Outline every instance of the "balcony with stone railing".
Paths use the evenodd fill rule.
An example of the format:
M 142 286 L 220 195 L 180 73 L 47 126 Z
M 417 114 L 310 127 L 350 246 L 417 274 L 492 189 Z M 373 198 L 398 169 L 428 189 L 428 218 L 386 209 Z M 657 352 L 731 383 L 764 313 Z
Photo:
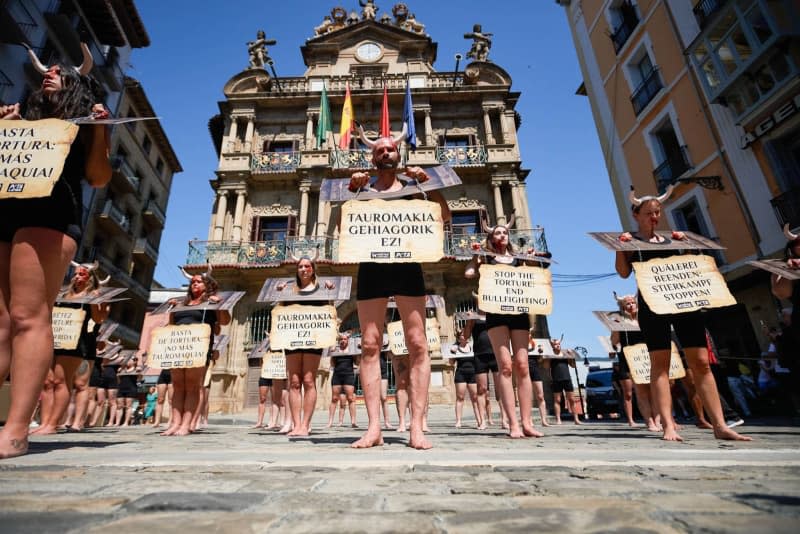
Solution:
M 277 152 L 253 153 L 251 160 L 251 173 L 256 174 L 287 173 L 293 173 L 300 165 L 302 161 L 302 154 L 299 150 L 289 152 Z
M 115 183 L 120 184 L 126 193 L 138 193 L 141 181 L 132 168 L 125 157 L 117 155 L 112 158 L 112 168 L 114 172 L 119 178 Z
M 145 222 L 155 225 L 160 228 L 164 227 L 166 218 L 164 213 L 155 200 L 150 199 L 145 206 L 142 214 Z
M 338 257 L 338 239 L 326 237 L 294 237 L 281 240 L 252 242 L 248 241 L 237 242 L 233 241 L 190 241 L 186 265 L 202 265 L 208 263 L 215 265 L 233 265 L 242 267 L 275 266 L 282 262 L 289 261 L 304 255 L 313 256 L 319 250 L 318 259 L 339 262 L 343 261 Z M 452 256 L 462 260 L 471 258 L 476 248 L 485 243 L 486 233 L 452 234 L 447 232 L 445 236 L 444 251 L 446 256 Z M 519 229 L 510 231 L 510 241 L 517 250 L 526 250 L 532 248 L 541 252 L 548 252 L 544 228 L 538 227 L 530 229 Z
M 407 74 L 383 74 L 372 74 L 336 76 L 325 78 L 324 84 L 329 95 L 339 92 L 344 93 L 348 84 L 352 91 L 376 89 L 386 86 L 388 90 L 405 90 L 408 79 Z M 303 94 L 313 91 L 321 92 L 322 87 L 318 79 L 310 79 L 303 77 L 288 77 L 279 79 L 279 83 L 271 83 L 269 92 L 275 94 Z M 464 77 L 463 72 L 437 72 L 435 73 L 426 73 L 424 83 L 419 89 L 431 89 L 459 87 L 464 86 Z
M 436 158 L 439 163 L 453 167 L 484 166 L 487 162 L 487 152 L 485 147 L 481 145 L 472 145 L 468 146 L 436 146 Z
M 149 242 L 147 238 L 138 238 L 135 242 L 132 251 L 133 255 L 149 259 L 152 264 L 156 264 L 158 257 L 158 250 Z
M 104 224 L 106 228 L 113 232 L 128 234 L 130 227 L 130 221 L 123 211 L 116 206 L 113 201 L 109 199 L 105 203 L 102 210 L 98 214 L 99 221 Z

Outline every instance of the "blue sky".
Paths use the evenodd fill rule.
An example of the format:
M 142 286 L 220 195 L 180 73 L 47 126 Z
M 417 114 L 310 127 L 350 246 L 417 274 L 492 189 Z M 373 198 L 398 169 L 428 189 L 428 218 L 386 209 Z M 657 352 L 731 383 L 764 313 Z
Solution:
M 589 231 L 617 230 L 620 226 L 588 99 L 574 94 L 582 80 L 564 10 L 552 0 L 515 0 L 494 4 L 481 0 L 437 1 L 408 0 L 406 4 L 438 46 L 436 70 L 453 71 L 455 53 L 466 54 L 471 41 L 462 37 L 480 22 L 484 31 L 494 33 L 490 59 L 510 73 L 514 90 L 522 93 L 517 109 L 523 118 L 519 134 L 523 167 L 533 170 L 526 181 L 533 223 L 544 226 L 551 251 L 558 262 L 553 273 L 572 274 L 594 274 L 614 272 L 613 255 L 585 235 Z M 224 83 L 248 65 L 246 46 L 260 28 L 279 42 L 269 49 L 279 76 L 301 76 L 305 70 L 299 48 L 335 5 L 360 12 L 357 0 L 286 2 L 239 0 L 224 3 L 207 0 L 141 0 L 136 3 L 151 40 L 151 47 L 135 51 L 129 73 L 140 80 L 185 170 L 174 179 L 155 279 L 167 286 L 178 286 L 183 281 L 176 266 L 184 261 L 190 238 L 206 239 L 213 199 L 208 181 L 213 178 L 218 162 L 207 128 L 208 118 L 217 113 Z M 597 337 L 607 332 L 591 314 L 592 309 L 613 309 L 612 291 L 633 292 L 633 281 L 616 278 L 602 282 L 554 289 L 554 311 L 549 320 L 553 335 L 565 334 L 565 346 L 585 345 L 593 356 L 603 356 Z M 380 15 L 390 11 L 395 2 L 377 0 Z M 336 123 L 341 110 L 333 109 Z

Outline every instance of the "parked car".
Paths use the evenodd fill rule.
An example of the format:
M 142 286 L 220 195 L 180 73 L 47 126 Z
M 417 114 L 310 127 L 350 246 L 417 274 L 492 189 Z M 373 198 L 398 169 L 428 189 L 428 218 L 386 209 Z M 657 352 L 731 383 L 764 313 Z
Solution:
M 618 393 L 614 387 L 612 381 L 612 369 L 603 369 L 589 372 L 586 378 L 586 392 L 587 414 L 588 419 L 596 419 L 598 415 L 606 415 L 612 413 L 619 413 L 620 409 L 620 401 Z

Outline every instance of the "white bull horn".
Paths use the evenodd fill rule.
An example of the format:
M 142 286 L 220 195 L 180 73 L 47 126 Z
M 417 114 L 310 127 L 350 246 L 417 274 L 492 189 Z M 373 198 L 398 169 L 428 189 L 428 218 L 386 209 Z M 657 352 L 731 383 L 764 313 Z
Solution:
M 104 279 L 98 279 L 98 284 L 101 286 L 105 286 L 111 279 L 111 275 L 109 275 Z
M 34 51 L 28 45 L 23 43 L 23 45 L 27 50 L 28 55 L 34 68 L 41 74 L 45 74 L 49 68 L 42 64 L 40 60 Z
M 93 67 L 93 58 L 91 53 L 85 42 L 81 42 L 81 48 L 83 57 L 83 61 L 79 67 L 75 67 L 76 71 L 82 76 L 88 75 L 91 71 Z
M 408 130 L 408 126 L 407 122 L 404 122 L 402 128 L 401 133 L 396 136 L 392 136 L 392 139 L 396 146 L 397 145 L 398 145 L 406 139 Z
M 192 279 L 192 275 L 185 271 L 185 270 L 182 266 L 178 266 L 184 277 L 190 280 Z
M 81 266 L 82 265 L 78 263 L 73 260 L 71 260 L 70 263 L 73 268 L 77 268 Z
M 516 217 L 515 212 L 512 211 L 511 215 L 508 222 L 505 226 L 507 230 L 510 230 L 514 225 L 516 221 Z
M 375 145 L 377 141 L 370 140 L 366 135 L 361 124 L 358 122 L 357 127 L 360 141 L 371 150 Z
M 213 269 L 212 264 L 208 263 L 207 264 L 207 270 L 205 274 L 202 276 L 205 278 L 210 278 Z
M 674 189 L 674 185 L 670 184 L 662 195 L 657 196 L 651 195 L 640 197 L 636 197 L 635 191 L 633 186 L 631 186 L 628 197 L 630 202 L 633 206 L 637 207 L 646 201 L 655 200 L 662 204 L 670 197 Z
M 783 232 L 785 237 L 790 241 L 793 241 L 799 238 L 800 236 L 792 233 L 790 228 L 790 224 L 786 223 L 783 228 Z

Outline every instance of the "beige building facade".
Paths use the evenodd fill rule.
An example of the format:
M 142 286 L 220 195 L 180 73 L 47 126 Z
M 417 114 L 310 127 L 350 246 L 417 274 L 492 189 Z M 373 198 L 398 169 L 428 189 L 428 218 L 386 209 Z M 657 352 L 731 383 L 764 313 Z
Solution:
M 798 152 L 785 151 L 784 182 L 777 180 L 769 158 L 760 147 L 764 139 L 745 143 L 748 133 L 767 123 L 766 138 L 780 137 L 784 146 L 795 146 L 785 138 L 799 119 L 783 108 L 797 90 L 797 3 L 789 0 L 557 0 L 565 9 L 584 79 L 579 92 L 589 98 L 623 229 L 635 228 L 626 194 L 633 186 L 639 194 L 650 194 L 675 184 L 676 190 L 665 206 L 665 226 L 697 232 L 721 243 L 726 249 L 714 255 L 739 305 L 708 314 L 709 327 L 723 356 L 756 357 L 765 342 L 760 323 L 776 324 L 779 303 L 771 296 L 768 275 L 748 265 L 747 261 L 783 254 L 782 223 L 800 224 L 797 207 Z M 771 75 L 770 92 L 754 92 L 750 81 L 759 75 Z M 778 128 L 768 120 L 779 108 L 789 115 Z
M 256 403 L 260 360 L 247 360 L 252 349 L 262 340 L 269 325 L 270 307 L 255 301 L 266 278 L 294 276 L 292 256 L 319 250 L 318 272 L 323 275 L 355 276 L 358 266 L 337 255 L 339 205 L 320 200 L 320 188 L 326 180 L 348 177 L 357 170 L 371 168 L 369 152 L 355 140 L 345 149 L 336 147 L 346 86 L 350 86 L 355 117 L 371 137 L 376 137 L 385 83 L 393 134 L 400 133 L 406 84 L 411 87 L 416 133 L 416 151 L 404 143 L 400 150 L 406 164 L 427 167 L 449 164 L 459 176 L 463 184 L 443 190 L 454 218 L 446 234 L 446 258 L 423 266 L 428 293 L 443 296 L 447 307 L 428 311 L 440 321 L 442 340 L 454 340 L 455 313 L 472 307 L 471 291 L 477 287 L 463 278 L 470 243 L 484 239 L 481 223 L 505 222 L 513 211 L 517 221 L 512 236 L 516 245 L 547 249 L 543 229 L 535 227 L 528 207 L 526 181 L 529 171 L 523 168 L 516 136 L 520 121 L 515 109 L 520 93 L 511 90 L 512 78 L 501 66 L 490 60 L 471 62 L 457 72 L 438 72 L 433 68 L 438 48 L 423 26 L 397 4 L 391 15 L 375 20 L 365 11 L 349 24 L 339 23 L 342 12 L 335 7 L 328 20 L 315 30 L 309 22 L 309 37 L 299 49 L 307 69 L 301 76 L 276 78 L 267 66 L 252 66 L 234 75 L 225 85 L 219 113 L 208 124 L 219 155 L 219 165 L 211 185 L 216 193 L 206 241 L 191 242 L 186 267 L 196 273 L 209 261 L 223 289 L 246 291 L 226 332 L 232 337 L 228 350 L 215 367 L 211 393 L 211 411 L 235 412 Z M 431 402 L 449 402 L 453 399 L 452 369 L 440 353 L 432 353 Z M 316 139 L 323 84 L 329 99 L 334 131 L 319 144 Z M 337 308 L 344 328 L 358 329 L 354 297 Z M 318 376 L 321 389 L 318 406 L 328 405 L 327 363 L 324 359 Z

